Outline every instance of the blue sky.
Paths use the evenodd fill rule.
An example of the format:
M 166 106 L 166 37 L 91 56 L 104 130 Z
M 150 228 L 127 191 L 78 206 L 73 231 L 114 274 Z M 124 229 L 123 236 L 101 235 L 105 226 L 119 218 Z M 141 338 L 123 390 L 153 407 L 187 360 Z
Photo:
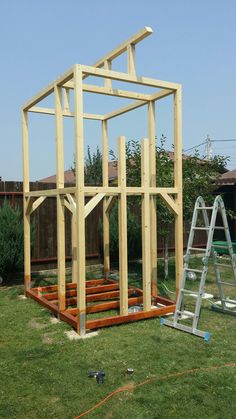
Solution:
M 93 64 L 96 60 L 145 26 L 152 26 L 154 33 L 140 44 L 137 49 L 137 71 L 139 75 L 183 83 L 183 148 L 186 149 L 204 141 L 208 133 L 212 139 L 229 139 L 236 138 L 236 4 L 234 0 L 187 0 L 122 0 L 118 2 L 103 0 L 67 0 L 20 0 L 2 0 L 0 4 L 1 96 L 0 129 L 0 176 L 5 180 L 22 180 L 21 130 L 20 109 L 23 103 L 65 71 L 75 63 Z M 31 179 L 36 180 L 55 173 L 55 138 L 53 117 L 40 116 L 40 120 L 33 115 L 30 119 L 30 151 L 33 159 L 30 168 Z M 109 134 L 109 147 L 115 149 L 117 135 L 124 135 L 129 139 L 139 139 L 146 135 L 147 128 L 145 111 L 140 109 L 131 116 L 120 117 L 118 121 L 111 123 Z M 157 137 L 163 133 L 168 137 L 167 146 L 171 148 L 172 138 L 171 102 L 167 100 L 157 107 Z M 65 121 L 65 169 L 69 168 L 73 159 L 73 133 L 71 121 Z M 99 123 L 89 121 L 85 126 L 86 145 L 90 145 L 94 149 L 101 140 Z M 213 142 L 213 152 L 231 155 L 231 168 L 236 168 L 236 142 Z M 100 96 L 100 105 L 94 101 L 95 113 L 99 109 L 106 110 L 109 104 L 111 110 L 120 107 L 112 102 L 105 102 Z M 115 69 L 120 70 L 124 69 L 122 60 L 118 60 Z M 92 102 L 88 100 L 86 106 L 92 112 Z

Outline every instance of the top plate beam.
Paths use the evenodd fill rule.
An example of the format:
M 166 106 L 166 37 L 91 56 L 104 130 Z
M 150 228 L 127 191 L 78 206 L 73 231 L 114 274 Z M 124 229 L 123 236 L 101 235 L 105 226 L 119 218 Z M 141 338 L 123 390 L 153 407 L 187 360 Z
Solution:
M 96 62 L 93 66 L 98 68 L 103 66 L 106 60 L 107 61 L 111 61 L 113 60 L 126 51 L 129 45 L 135 45 L 141 41 L 145 38 L 149 36 L 153 33 L 153 31 L 151 27 L 144 27 L 144 28 L 131 37 L 107 54 L 97 61 Z

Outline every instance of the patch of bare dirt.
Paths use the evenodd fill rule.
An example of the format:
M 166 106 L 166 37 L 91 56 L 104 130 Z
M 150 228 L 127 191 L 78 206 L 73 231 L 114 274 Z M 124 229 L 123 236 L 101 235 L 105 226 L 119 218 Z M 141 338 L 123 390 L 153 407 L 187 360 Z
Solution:
M 44 333 L 42 336 L 42 342 L 46 344 L 50 344 L 49 345 L 54 343 L 54 339 L 53 338 L 54 333 Z
M 30 320 L 29 323 L 28 323 L 31 328 L 41 330 L 39 329 L 43 329 L 48 326 L 46 325 L 48 324 L 44 324 L 37 322 L 38 321 L 34 318 Z

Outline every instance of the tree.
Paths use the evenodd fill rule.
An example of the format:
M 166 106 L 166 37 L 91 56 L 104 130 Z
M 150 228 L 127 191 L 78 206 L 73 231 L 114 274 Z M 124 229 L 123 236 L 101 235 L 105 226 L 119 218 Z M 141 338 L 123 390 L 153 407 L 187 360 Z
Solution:
M 196 198 L 200 195 L 210 204 L 213 200 L 213 192 L 215 188 L 215 183 L 220 174 L 224 171 L 228 158 L 217 155 L 210 160 L 206 160 L 200 158 L 197 150 L 194 155 L 183 158 L 183 212 L 185 224 L 188 225 L 191 220 L 194 206 Z M 127 209 L 128 217 L 127 221 L 128 235 L 128 247 L 129 257 L 137 257 L 141 256 L 141 199 L 137 196 L 128 197 L 127 204 Z M 170 152 L 165 149 L 166 138 L 163 134 L 160 139 L 159 144 L 156 148 L 156 183 L 158 187 L 170 187 L 174 185 L 174 167 L 173 160 Z M 141 183 L 141 146 L 139 141 L 135 140 L 129 140 L 126 145 L 126 160 L 127 186 L 139 186 Z M 157 208 L 159 233 L 164 238 L 165 258 L 165 277 L 168 277 L 168 247 L 171 228 L 174 221 L 174 216 L 161 198 L 157 196 L 156 202 Z M 91 154 L 90 148 L 88 147 L 85 162 L 85 185 L 102 185 L 102 154 L 97 146 L 96 152 Z M 115 257 L 118 253 L 118 208 L 116 203 L 110 215 L 110 247 L 111 255 Z M 110 154 L 111 158 L 117 165 L 117 157 L 111 149 Z
M 208 161 L 200 158 L 199 154 L 197 151 L 194 155 L 183 158 L 183 214 L 186 225 L 191 221 L 194 206 L 196 198 L 200 195 L 210 204 L 213 200 L 213 192 L 215 188 L 215 182 L 225 168 L 228 158 L 216 155 L 212 160 Z M 165 148 L 166 137 L 162 135 L 160 140 L 160 144 L 156 148 L 156 174 L 157 172 L 156 182 L 158 187 L 171 187 L 174 183 L 174 167 L 173 160 L 170 153 Z M 127 141 L 126 150 L 127 186 L 139 186 L 141 181 L 141 147 L 139 142 L 135 140 Z M 159 233 L 164 238 L 165 256 L 165 277 L 168 277 L 168 245 L 171 228 L 174 221 L 174 215 L 167 207 L 164 201 L 158 196 L 156 202 L 157 208 Z M 129 210 L 135 210 L 134 214 L 140 213 L 140 200 L 136 197 L 131 197 L 129 205 Z M 116 157 L 113 151 L 110 153 L 113 160 L 116 161 Z M 137 217 L 137 225 L 141 227 L 139 221 L 140 217 Z
M 102 185 L 102 154 L 98 147 L 98 145 L 95 152 L 91 153 L 91 150 L 89 146 L 87 148 L 87 153 L 85 158 L 84 175 L 84 181 L 86 186 L 92 186 L 90 185 L 97 186 Z M 74 163 L 71 168 L 75 175 L 75 161 L 74 159 Z
M 11 273 L 12 274 L 23 270 L 24 239 L 24 233 L 23 228 L 22 217 L 19 209 L 13 209 L 10 204 L 5 200 L 1 209 L 0 207 L 0 274 L 4 279 L 9 277 Z

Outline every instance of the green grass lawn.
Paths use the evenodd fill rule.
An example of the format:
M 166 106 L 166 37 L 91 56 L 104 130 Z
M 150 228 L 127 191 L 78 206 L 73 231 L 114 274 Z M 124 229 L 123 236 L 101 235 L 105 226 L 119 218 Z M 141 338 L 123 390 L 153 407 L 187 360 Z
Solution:
M 65 323 L 54 324 L 50 322 L 51 314 L 31 299 L 23 300 L 18 298 L 23 290 L 21 286 L 0 289 L 0 365 L 1 377 L 0 400 L 0 417 L 22 419 L 73 418 L 94 405 L 111 392 L 122 386 L 130 385 L 130 391 L 117 394 L 86 417 L 109 418 L 236 418 L 236 367 L 223 367 L 224 364 L 236 362 L 236 317 L 210 311 L 210 303 L 205 301 L 201 313 L 200 328 L 212 332 L 212 339 L 206 343 L 203 339 L 160 325 L 158 318 L 99 330 L 98 336 L 87 340 L 69 341 L 64 332 L 72 329 Z M 202 368 L 221 365 L 221 368 L 196 372 L 186 375 L 170 377 L 164 380 L 158 380 L 159 377 L 195 368 Z M 88 378 L 88 371 L 104 369 L 106 375 L 104 385 L 98 385 L 95 379 Z M 206 290 L 217 295 L 212 268 L 208 278 Z M 154 376 L 154 380 L 139 387 L 134 386 Z M 131 275 L 131 281 L 138 283 L 141 275 Z M 174 290 L 174 282 L 170 280 L 165 283 L 170 290 Z M 126 368 L 134 368 L 134 373 L 130 376 L 126 374 Z M 172 263 L 171 276 L 175 269 Z M 195 260 L 193 264 L 198 265 L 199 261 Z M 161 290 L 166 290 L 160 285 Z

